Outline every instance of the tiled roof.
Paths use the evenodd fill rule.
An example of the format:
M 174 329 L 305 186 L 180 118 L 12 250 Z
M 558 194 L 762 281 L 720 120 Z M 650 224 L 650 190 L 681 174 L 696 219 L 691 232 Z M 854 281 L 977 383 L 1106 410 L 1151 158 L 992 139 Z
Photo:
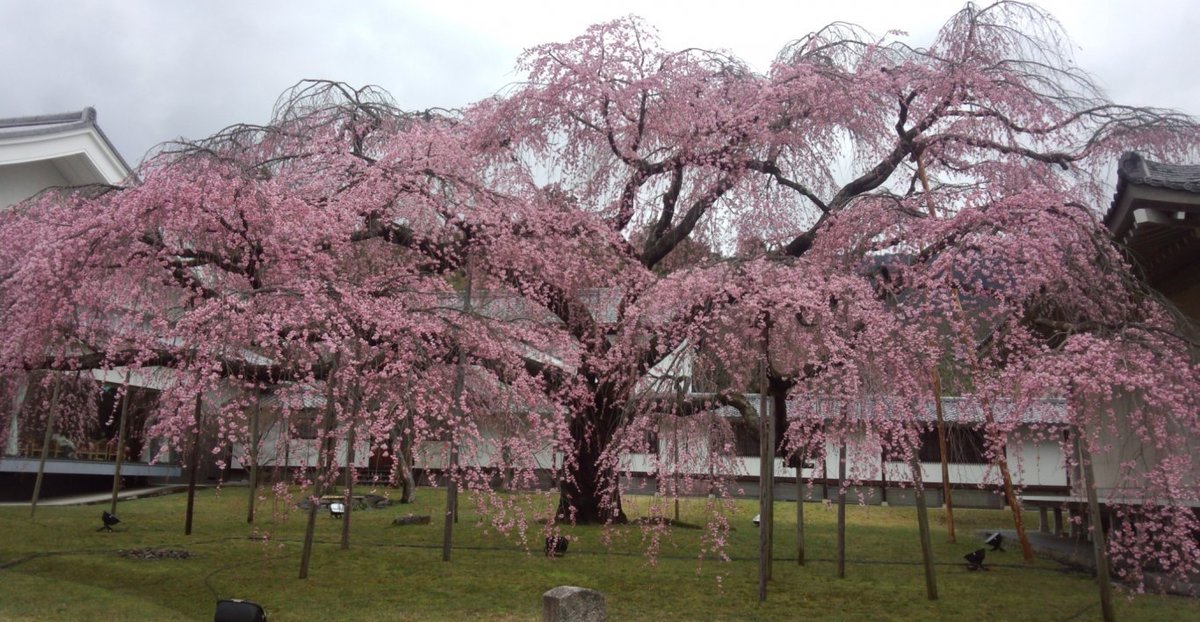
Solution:
M 1126 152 L 1121 157 L 1118 169 L 1118 184 L 1135 184 L 1196 193 L 1200 193 L 1200 165 L 1175 165 L 1148 160 L 1135 152 Z
M 81 129 L 89 129 L 95 132 L 124 168 L 127 172 L 133 170 L 97 124 L 97 113 L 93 107 L 87 107 L 79 111 L 22 117 L 0 118 L 0 140 L 49 135 Z

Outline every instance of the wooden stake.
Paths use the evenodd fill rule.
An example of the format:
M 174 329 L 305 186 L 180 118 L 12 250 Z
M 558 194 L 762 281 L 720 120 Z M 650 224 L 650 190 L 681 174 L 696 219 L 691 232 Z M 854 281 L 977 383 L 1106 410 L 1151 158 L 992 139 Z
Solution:
M 332 455 L 335 448 L 332 432 L 336 413 L 335 401 L 336 397 L 336 375 L 339 367 L 340 353 L 335 352 L 330 370 L 326 382 L 327 386 L 326 405 L 323 418 L 323 446 L 318 455 L 318 468 L 313 481 L 313 489 L 302 548 L 299 578 L 306 579 L 308 575 L 315 531 L 316 516 L 318 512 L 323 491 L 322 478 L 332 461 Z
M 260 437 L 259 428 L 261 412 L 261 393 L 256 391 L 254 408 L 251 414 L 250 427 L 250 445 L 247 452 L 247 456 L 250 461 L 249 491 L 247 523 L 253 523 L 255 516 L 256 499 L 258 484 L 259 451 Z
M 48 412 L 41 457 L 40 456 L 31 502 L 30 520 L 34 519 L 43 481 L 46 461 L 52 439 L 54 422 L 58 408 L 61 385 L 61 378 L 56 378 L 52 392 L 50 408 Z
M 344 481 L 345 490 L 343 503 L 344 509 L 342 520 L 341 549 L 347 551 L 350 547 L 350 534 L 354 479 L 355 443 L 355 430 L 353 422 L 357 420 L 361 403 L 361 396 L 358 392 L 356 383 L 356 390 L 354 398 L 354 411 L 352 415 L 350 428 L 347 434 L 347 440 Z
M 805 547 L 804 524 L 804 500 L 806 489 L 802 473 L 804 461 L 804 451 L 799 456 L 799 462 L 796 468 L 796 530 L 797 552 L 797 563 L 801 566 L 805 566 Z
M 847 448 L 844 440 L 839 447 L 838 460 L 838 500 L 837 523 L 837 578 L 845 578 L 846 526 L 846 488 L 845 484 L 846 476 Z
M 931 385 L 934 397 L 937 423 L 937 428 L 940 456 L 944 505 L 947 524 L 947 542 L 952 544 L 956 542 L 953 514 L 953 507 L 951 486 L 948 465 L 948 453 L 940 379 L 940 374 L 937 367 L 932 367 L 931 372 Z
M 451 553 L 453 524 L 457 521 L 458 493 L 457 471 L 459 459 L 457 437 L 457 426 L 462 424 L 463 408 L 462 400 L 465 382 L 465 374 L 466 354 L 461 340 L 459 340 L 456 372 L 454 384 L 452 388 L 452 404 L 454 421 L 450 435 L 449 460 L 446 483 L 447 487 L 446 506 L 443 528 L 442 559 L 445 563 L 451 561 Z M 464 314 L 469 315 L 472 311 L 472 282 L 473 272 L 470 258 L 468 258 L 464 299 Z
M 765 321 L 762 343 L 763 360 L 760 365 L 759 389 L 760 393 L 759 420 L 760 454 L 759 555 L 758 602 L 765 602 L 767 595 L 767 582 L 771 579 L 772 567 L 773 489 L 772 490 L 774 453 L 773 417 L 768 413 L 767 376 L 769 344 L 769 319 Z
M 1102 615 L 1105 622 L 1113 622 L 1115 618 L 1111 580 L 1107 555 L 1106 541 L 1098 499 L 1091 456 L 1081 434 L 1077 431 L 1075 441 L 1083 482 L 1087 497 L 1096 567 L 1096 573 L 1100 594 Z
M 131 371 L 127 368 L 124 387 L 125 387 L 119 424 L 117 453 L 114 468 L 113 482 L 110 509 L 110 513 L 116 515 L 121 470 L 124 458 L 127 420 L 129 407 L 131 400 L 131 389 L 130 385 Z
M 198 390 L 196 398 L 193 423 L 195 428 L 189 461 L 189 478 L 185 519 L 185 535 L 191 535 L 192 531 L 194 510 L 194 501 L 198 474 L 201 436 L 202 392 Z
M 938 596 L 932 550 L 929 522 L 920 461 L 918 456 L 914 454 L 911 461 L 918 521 L 922 550 L 923 563 L 925 574 L 927 596 L 928 600 L 937 600 Z

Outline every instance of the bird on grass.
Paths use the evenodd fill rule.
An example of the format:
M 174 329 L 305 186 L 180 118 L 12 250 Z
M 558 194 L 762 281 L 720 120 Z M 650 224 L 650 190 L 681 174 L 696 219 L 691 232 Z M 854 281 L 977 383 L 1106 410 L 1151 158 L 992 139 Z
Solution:
M 1001 533 L 997 532 L 991 534 L 985 541 L 986 544 L 992 547 L 992 552 L 998 551 L 1005 552 L 1002 546 L 1004 537 Z
M 102 518 L 103 526 L 96 531 L 113 531 L 112 527 L 121 522 L 120 521 L 117 516 L 107 511 L 103 511 Z
M 964 558 L 967 562 L 967 569 L 972 571 L 977 570 L 988 570 L 983 564 L 986 553 L 985 549 L 977 549 L 977 550 L 964 556 Z

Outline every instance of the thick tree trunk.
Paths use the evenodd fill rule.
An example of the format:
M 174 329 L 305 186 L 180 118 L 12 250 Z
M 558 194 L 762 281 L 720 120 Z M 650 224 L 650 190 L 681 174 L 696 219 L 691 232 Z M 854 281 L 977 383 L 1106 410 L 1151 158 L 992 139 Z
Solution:
M 401 503 L 410 504 L 415 501 L 416 483 L 411 464 L 412 445 L 410 436 L 401 436 L 396 441 L 398 447 L 394 444 L 394 454 L 397 465 L 399 484 L 401 488 Z
M 618 474 L 610 467 L 601 466 L 600 460 L 609 444 L 622 414 L 614 407 L 594 406 L 587 409 L 573 420 L 570 427 L 572 446 L 576 451 L 576 461 L 567 460 L 563 466 L 564 476 L 559 480 L 560 500 L 556 515 L 558 521 L 568 521 L 578 524 L 626 523 L 628 519 L 623 510 L 617 483 Z M 611 500 L 606 503 L 603 498 L 607 492 Z

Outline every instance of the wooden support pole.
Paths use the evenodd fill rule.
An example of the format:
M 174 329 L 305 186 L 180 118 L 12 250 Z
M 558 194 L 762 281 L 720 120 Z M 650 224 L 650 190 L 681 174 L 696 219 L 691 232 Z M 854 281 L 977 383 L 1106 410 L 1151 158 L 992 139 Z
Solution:
M 131 400 L 131 388 L 130 384 L 131 371 L 127 369 L 124 386 L 125 390 L 122 399 L 122 406 L 119 421 L 117 453 L 115 462 L 111 498 L 110 513 L 115 515 L 117 506 L 118 494 L 120 488 L 121 470 L 124 458 L 128 412 Z
M 1093 545 L 1096 567 L 1096 577 L 1098 581 L 1103 619 L 1107 622 L 1113 622 L 1115 618 L 1111 580 L 1107 555 L 1106 541 L 1096 487 L 1092 462 L 1086 443 L 1081 437 L 1083 435 L 1076 433 L 1075 440 L 1081 472 L 1088 502 L 1089 520 L 1091 524 Z
M 797 563 L 801 566 L 805 565 L 805 540 L 804 517 L 804 500 L 806 493 L 806 487 L 803 476 L 804 456 L 807 451 L 802 451 L 799 455 L 796 470 L 796 531 L 797 553 Z
M 443 526 L 442 559 L 445 563 L 451 561 L 453 525 L 457 521 L 458 507 L 458 479 L 457 470 L 459 465 L 458 428 L 464 416 L 463 401 L 463 394 L 465 386 L 465 376 L 466 354 L 462 341 L 459 341 L 454 383 L 452 389 L 452 410 L 453 422 L 450 436 L 449 459 L 446 481 L 447 488 L 446 497 L 446 508 Z M 472 312 L 472 290 L 473 266 L 469 256 L 466 268 L 466 280 L 464 296 L 464 315 L 469 316 Z
M 344 510 L 342 517 L 342 528 L 340 548 L 347 551 L 350 547 L 351 516 L 353 505 L 353 489 L 355 481 L 355 447 L 356 439 L 354 423 L 358 418 L 361 401 L 361 395 L 356 384 L 351 421 L 347 435 L 345 455 L 344 494 L 343 500 Z
M 759 391 L 760 396 L 758 413 L 759 419 L 760 460 L 759 499 L 759 559 L 758 600 L 763 603 L 767 597 L 767 582 L 771 579 L 772 569 L 772 551 L 773 505 L 774 499 L 772 486 L 774 471 L 774 442 L 773 427 L 774 419 L 769 413 L 768 388 L 767 377 L 769 344 L 768 340 L 769 318 L 764 323 L 763 337 L 761 346 L 763 359 L 760 363 Z
M 931 539 L 922 473 L 919 457 L 914 453 L 911 460 L 912 473 L 917 512 L 919 531 L 922 549 L 922 557 L 925 574 L 927 596 L 928 600 L 937 600 L 938 596 L 932 551 Z
M 323 489 L 322 478 L 332 462 L 332 455 L 335 448 L 332 432 L 336 415 L 336 379 L 341 355 L 336 352 L 326 382 L 326 402 L 322 425 L 323 435 L 322 440 L 323 446 L 318 455 L 318 468 L 313 481 L 313 492 L 310 498 L 310 503 L 301 555 L 301 564 L 299 574 L 299 579 L 307 579 L 310 565 L 315 530 L 316 516 L 319 510 Z
M 254 523 L 258 485 L 260 433 L 259 429 L 261 413 L 261 394 L 256 391 L 254 407 L 251 414 L 250 425 L 250 441 L 246 456 L 250 462 L 250 469 L 248 486 L 249 490 L 247 518 L 247 523 Z
M 952 544 L 956 542 L 953 512 L 952 492 L 948 464 L 949 459 L 945 425 L 940 373 L 937 367 L 932 367 L 931 372 L 931 386 L 934 398 L 936 416 L 944 506 L 947 525 L 947 542 Z
M 56 378 L 52 392 L 50 407 L 47 417 L 45 434 L 31 501 L 30 519 L 34 520 L 44 477 L 45 465 L 50 448 L 59 401 L 61 388 L 61 378 Z
M 191 535 L 193 525 L 194 503 L 199 466 L 200 444 L 202 437 L 201 415 L 202 411 L 202 392 L 198 390 L 194 410 L 193 426 L 195 426 L 188 467 L 189 477 L 185 518 L 185 535 Z
M 839 447 L 838 458 L 838 498 L 837 525 L 837 578 L 845 578 L 846 529 L 846 475 L 847 449 L 844 439 Z
M 1003 481 L 1005 495 L 1014 519 L 1014 523 L 1022 550 L 1024 560 L 1031 563 L 1034 558 L 1032 548 L 1025 529 L 1019 501 L 1015 494 L 1006 458 L 1000 457 L 999 466 Z

